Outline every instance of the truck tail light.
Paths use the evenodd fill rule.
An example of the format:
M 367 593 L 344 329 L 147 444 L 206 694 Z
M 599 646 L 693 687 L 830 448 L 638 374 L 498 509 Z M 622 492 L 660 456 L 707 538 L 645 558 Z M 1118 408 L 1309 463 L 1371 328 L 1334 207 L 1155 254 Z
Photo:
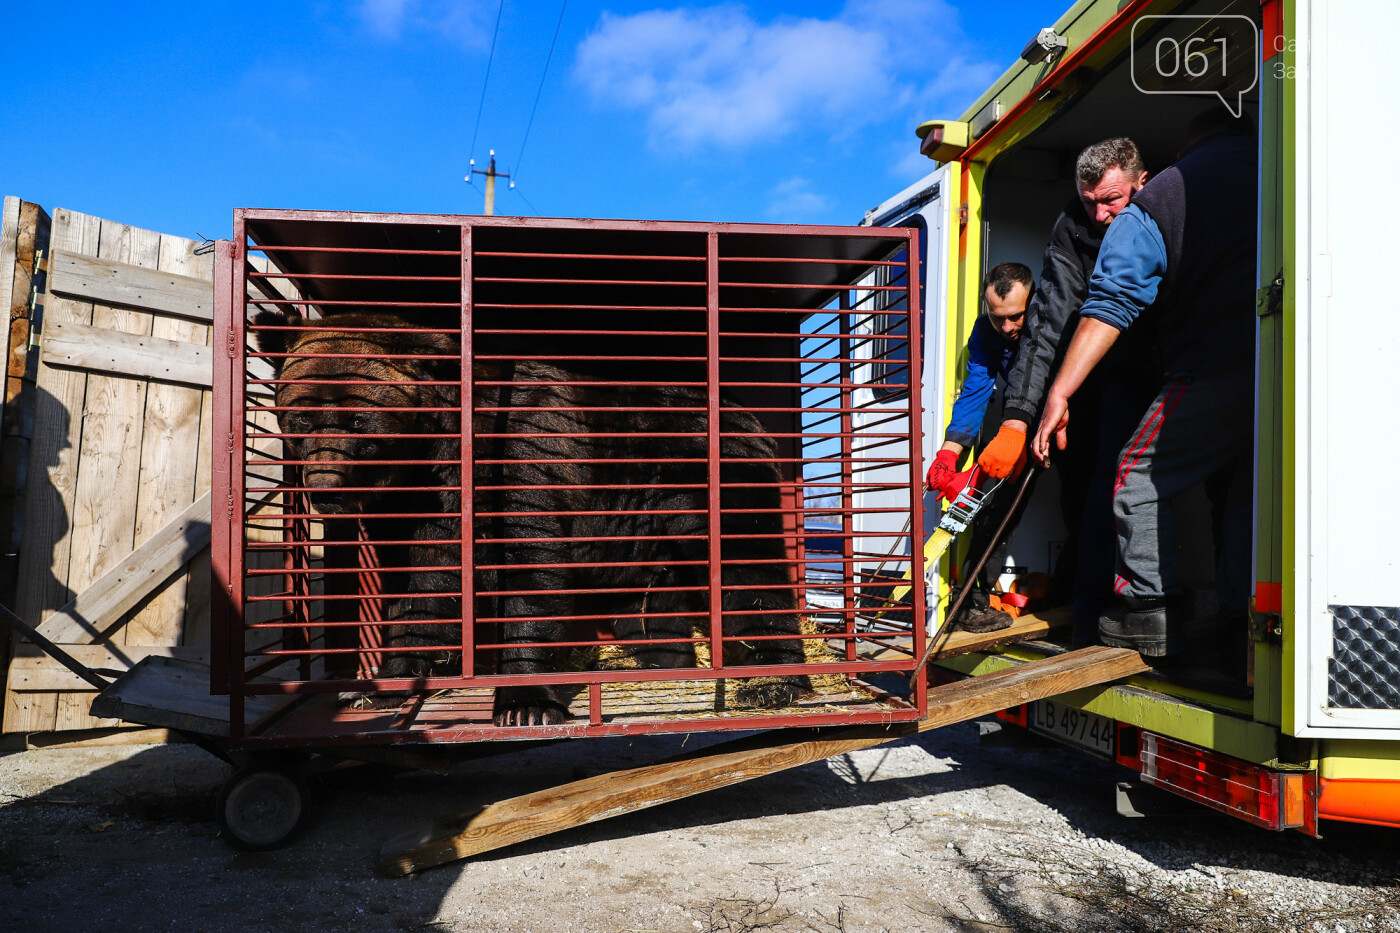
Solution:
M 1144 731 L 1141 735 L 1141 759 L 1142 777 L 1145 782 L 1268 829 L 1300 829 L 1310 835 L 1317 836 L 1317 776 L 1311 772 L 1282 772 Z

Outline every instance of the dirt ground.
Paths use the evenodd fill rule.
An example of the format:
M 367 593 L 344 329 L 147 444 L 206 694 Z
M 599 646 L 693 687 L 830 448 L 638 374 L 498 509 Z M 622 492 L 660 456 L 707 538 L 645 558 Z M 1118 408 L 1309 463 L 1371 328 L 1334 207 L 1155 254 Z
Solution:
M 228 766 L 192 745 L 38 749 L 0 756 L 0 930 L 363 931 L 835 931 L 953 931 L 1400 930 L 1395 831 L 1326 823 L 1324 840 L 1267 832 L 1170 798 L 1164 814 L 1133 820 L 1115 814 L 1113 787 L 1127 772 L 1063 748 L 997 748 L 980 741 L 977 724 L 964 724 L 600 823 L 396 880 L 377 875 L 374 860 L 379 843 L 414 818 L 445 815 L 518 793 L 664 757 L 678 751 L 682 737 L 583 741 L 525 749 L 457 765 L 448 777 L 365 766 L 329 771 L 314 781 L 315 818 L 294 844 L 271 853 L 239 853 L 219 837 L 211 809 Z

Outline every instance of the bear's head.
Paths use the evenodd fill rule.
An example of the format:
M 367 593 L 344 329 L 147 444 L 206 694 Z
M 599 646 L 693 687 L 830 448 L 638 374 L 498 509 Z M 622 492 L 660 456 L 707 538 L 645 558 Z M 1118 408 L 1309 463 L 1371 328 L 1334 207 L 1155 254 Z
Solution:
M 388 314 L 348 313 L 312 320 L 294 313 L 263 310 L 255 317 L 251 331 L 257 347 L 274 369 L 276 414 L 287 460 L 299 462 L 314 510 L 324 513 L 375 512 L 377 491 L 409 484 L 423 466 L 396 462 L 438 460 L 454 456 L 459 444 L 453 436 L 459 423 L 460 342 L 455 333 L 435 332 Z

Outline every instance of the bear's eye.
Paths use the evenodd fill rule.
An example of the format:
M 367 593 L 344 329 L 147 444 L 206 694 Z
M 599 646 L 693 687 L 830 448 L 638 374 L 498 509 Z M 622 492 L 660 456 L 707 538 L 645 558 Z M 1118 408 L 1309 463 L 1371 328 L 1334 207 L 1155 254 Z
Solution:
M 297 413 L 293 413 L 288 416 L 286 422 L 290 433 L 307 433 L 310 429 L 310 420 L 305 414 Z
M 352 428 L 358 431 L 366 429 L 369 420 L 362 414 L 355 414 L 352 418 Z

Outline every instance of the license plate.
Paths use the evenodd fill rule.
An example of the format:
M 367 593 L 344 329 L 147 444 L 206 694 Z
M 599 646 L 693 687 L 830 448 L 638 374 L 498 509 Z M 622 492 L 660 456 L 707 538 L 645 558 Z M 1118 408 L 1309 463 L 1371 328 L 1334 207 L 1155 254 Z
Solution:
M 1041 700 L 1031 704 L 1027 721 L 1030 730 L 1103 757 L 1113 758 L 1116 722 L 1111 719 L 1051 700 Z

